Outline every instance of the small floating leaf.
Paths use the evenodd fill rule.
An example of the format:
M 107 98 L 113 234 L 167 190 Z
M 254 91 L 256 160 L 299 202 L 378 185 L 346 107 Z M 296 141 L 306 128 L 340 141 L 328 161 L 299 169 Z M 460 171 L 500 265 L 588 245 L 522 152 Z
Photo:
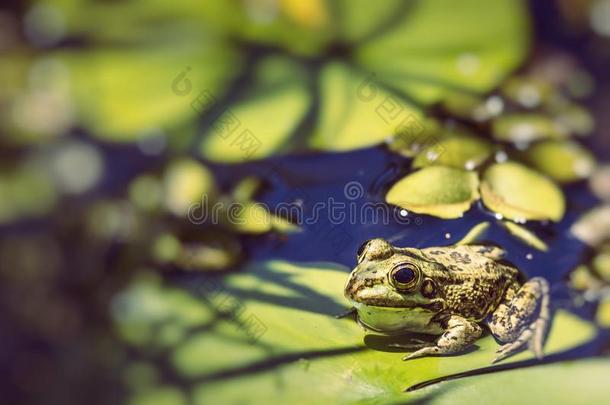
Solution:
M 399 181 L 391 188 L 386 196 L 387 202 L 417 213 L 432 215 L 442 218 L 460 218 L 464 212 L 469 209 L 472 202 L 479 198 L 478 187 L 478 178 L 476 174 L 462 170 L 438 166 L 431 166 L 411 174 Z
M 590 268 L 586 265 L 580 265 L 570 273 L 570 284 L 573 289 L 580 291 L 588 291 L 601 289 L 602 285 L 601 281 L 592 274 Z
M 582 217 L 571 227 L 571 231 L 578 239 L 591 246 L 599 246 L 603 242 L 610 239 L 610 205 L 605 205 L 594 208 Z
M 599 253 L 595 256 L 592 262 L 593 267 L 597 275 L 606 282 L 610 283 L 610 250 L 606 246 L 606 250 Z
M 596 164 L 593 155 L 588 151 L 577 143 L 572 141 L 547 140 L 536 144 L 527 149 L 524 153 L 524 157 L 530 165 L 554 179 L 560 182 L 566 183 L 589 177 L 593 173 Z
M 548 100 L 554 91 L 553 87 L 549 83 L 537 78 L 524 77 L 520 76 L 516 76 L 509 79 L 502 87 L 502 94 L 508 99 L 526 108 L 533 108 L 538 106 Z
M 596 322 L 601 326 L 605 328 L 610 328 L 610 298 L 605 298 L 607 299 L 602 300 L 599 305 L 597 310 L 596 317 Z
M 595 195 L 600 199 L 606 201 L 610 201 L 610 165 L 606 164 L 598 168 L 593 174 L 590 179 L 589 183 L 592 190 Z
M 164 196 L 166 208 L 175 215 L 180 216 L 184 216 L 193 204 L 204 204 L 211 201 L 214 197 L 215 193 L 215 184 L 213 175 L 206 167 L 194 160 L 190 159 L 180 159 L 172 163 L 166 170 L 164 177 Z M 202 210 L 210 207 L 202 206 Z
M 252 201 L 238 202 L 228 205 L 225 214 L 225 220 L 228 226 L 240 232 L 247 233 L 256 234 L 269 232 L 275 230 L 282 232 L 294 232 L 299 230 L 300 228 L 286 220 L 271 213 L 264 204 Z
M 539 238 L 532 232 L 526 228 L 512 222 L 503 222 L 503 224 L 508 230 L 511 234 L 527 244 L 539 250 L 544 252 L 548 251 L 548 247 L 546 243 Z
M 388 142 L 388 149 L 403 156 L 411 158 L 415 156 L 426 148 L 439 143 L 447 134 L 441 126 L 439 122 L 433 119 L 424 119 L 421 124 L 422 128 L 421 131 L 414 130 L 410 131 L 400 131 L 393 136 Z M 412 129 L 416 129 L 415 124 Z
M 473 227 L 461 240 L 456 243 L 456 245 L 465 245 L 470 244 L 477 240 L 489 229 L 490 223 L 486 221 L 478 224 Z
M 483 201 L 487 207 L 493 211 L 513 220 L 549 220 L 558 221 L 562 219 L 565 211 L 565 204 L 564 197 L 560 189 L 550 180 L 538 173 L 520 164 L 512 162 L 493 164 L 485 173 L 481 187 L 481 193 Z
M 570 104 L 567 106 L 561 107 L 556 114 L 556 121 L 565 127 L 573 134 L 582 136 L 590 134 L 594 128 L 594 120 L 590 112 L 583 107 L 575 104 Z
M 552 119 L 543 115 L 535 114 L 512 114 L 510 115 L 504 115 L 497 118 L 493 121 L 492 132 L 494 139 L 501 141 L 517 143 L 527 143 L 537 140 L 550 138 L 554 139 L 567 137 L 568 133 L 565 127 L 559 124 Z
M 482 164 L 490 155 L 492 151 L 490 144 L 486 141 L 473 136 L 463 135 L 458 135 L 438 141 L 436 144 L 430 146 L 417 155 L 413 163 L 413 167 L 418 168 L 433 165 L 439 165 L 452 167 L 458 169 L 464 169 L 471 170 Z

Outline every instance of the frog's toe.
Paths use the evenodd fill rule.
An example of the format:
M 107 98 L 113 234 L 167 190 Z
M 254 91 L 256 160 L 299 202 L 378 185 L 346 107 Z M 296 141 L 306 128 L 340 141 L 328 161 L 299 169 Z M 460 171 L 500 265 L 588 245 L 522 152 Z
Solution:
M 418 350 L 410 354 L 403 357 L 402 360 L 404 361 L 413 359 L 426 356 L 439 354 L 441 349 L 435 346 L 429 346 Z

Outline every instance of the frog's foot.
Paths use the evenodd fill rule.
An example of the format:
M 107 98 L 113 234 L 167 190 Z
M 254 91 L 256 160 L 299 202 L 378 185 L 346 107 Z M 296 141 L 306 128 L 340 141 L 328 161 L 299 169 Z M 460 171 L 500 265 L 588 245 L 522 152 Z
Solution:
M 408 360 L 421 357 L 448 354 L 453 354 L 461 352 L 473 343 L 482 333 L 481 327 L 475 323 L 458 316 L 452 316 L 447 323 L 447 330 L 437 341 L 435 345 L 424 347 L 404 357 L 403 360 Z
M 496 338 L 506 343 L 497 350 L 497 355 L 493 362 L 493 364 L 523 349 L 526 344 L 539 360 L 543 357 L 542 347 L 544 342 L 550 314 L 548 284 L 545 279 L 538 277 L 532 279 L 522 286 L 508 303 L 501 304 L 487 323 Z

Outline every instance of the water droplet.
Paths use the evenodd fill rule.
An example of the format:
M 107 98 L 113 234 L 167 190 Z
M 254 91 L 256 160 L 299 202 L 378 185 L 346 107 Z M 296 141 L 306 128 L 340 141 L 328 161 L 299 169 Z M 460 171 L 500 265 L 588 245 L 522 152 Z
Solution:
M 497 96 L 493 96 L 488 98 L 485 104 L 485 106 L 491 116 L 495 116 L 500 114 L 503 111 L 504 107 L 504 103 L 501 97 Z
M 501 213 L 497 213 L 496 212 L 495 217 L 498 220 L 502 220 L 504 218 L 502 214 Z
M 404 209 L 401 209 L 399 213 L 402 217 L 406 217 L 408 215 L 408 211 Z
M 529 252 L 526 256 L 527 261 L 528 260 L 532 260 L 533 259 L 533 255 L 530 253 Z
M 445 239 L 450 239 L 451 238 L 451 234 L 450 233 L 446 233 L 445 235 Z

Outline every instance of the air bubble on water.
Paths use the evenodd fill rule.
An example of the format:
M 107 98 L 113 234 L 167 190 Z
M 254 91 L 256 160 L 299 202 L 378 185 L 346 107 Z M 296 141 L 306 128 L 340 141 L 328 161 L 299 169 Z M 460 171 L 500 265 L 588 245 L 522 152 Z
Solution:
M 504 103 L 501 97 L 497 96 L 493 96 L 488 98 L 485 104 L 485 106 L 491 116 L 495 116 L 500 114 L 503 111 L 504 107 Z
M 498 163 L 502 163 L 507 161 L 508 159 L 508 155 L 503 151 L 497 151 L 495 155 L 495 161 Z
M 530 253 L 529 252 L 526 256 L 527 261 L 528 260 L 532 260 L 533 259 L 533 255 Z
M 404 209 L 401 209 L 399 213 L 402 217 L 407 217 L 408 213 L 408 211 Z
M 445 236 L 445 239 L 450 239 L 451 238 L 451 234 L 449 233 L 447 233 L 443 236 Z
M 498 220 L 502 220 L 504 218 L 502 214 L 501 213 L 497 213 L 496 212 L 495 217 Z

